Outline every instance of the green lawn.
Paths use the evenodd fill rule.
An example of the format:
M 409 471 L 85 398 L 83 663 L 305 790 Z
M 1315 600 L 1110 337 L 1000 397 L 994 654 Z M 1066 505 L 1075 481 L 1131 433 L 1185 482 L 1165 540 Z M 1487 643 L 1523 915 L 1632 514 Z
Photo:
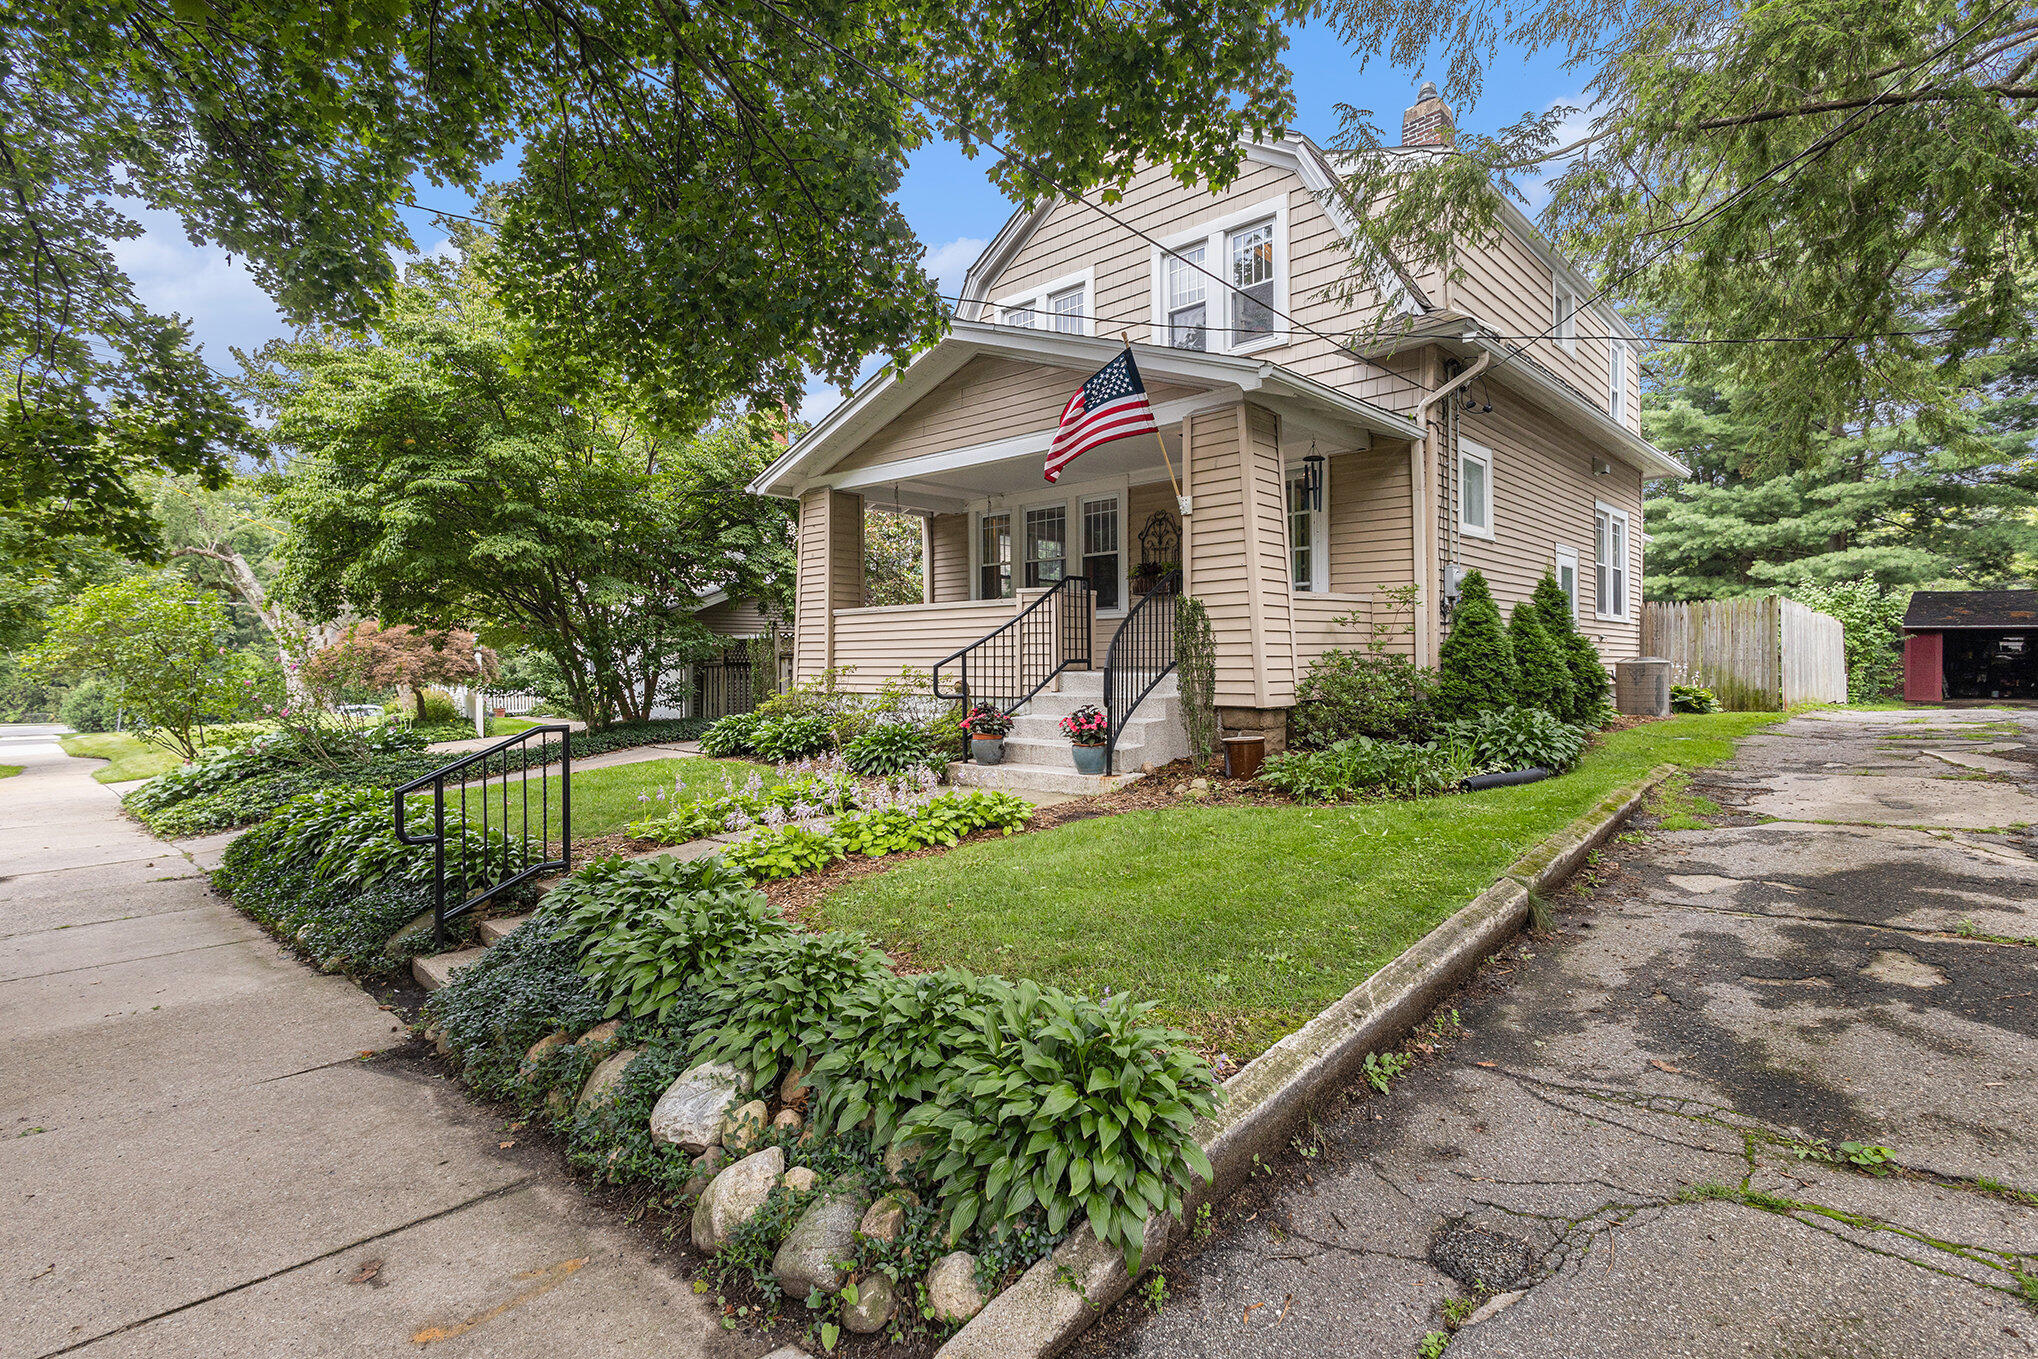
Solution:
M 1081 821 L 1037 833 L 978 843 L 849 882 L 821 902 L 815 914 L 825 925 L 863 930 L 930 966 L 953 965 L 1037 980 L 1088 994 L 1125 990 L 1161 1002 L 1161 1015 L 1241 1061 L 1258 1053 L 1395 957 L 1483 889 L 1516 857 L 1615 789 L 1665 762 L 1694 767 L 1726 760 L 1738 738 L 1785 715 L 1729 713 L 1680 717 L 1608 735 L 1572 774 L 1537 784 L 1414 801 L 1315 807 L 1200 806 L 1192 804 Z
M 184 763 L 180 755 L 158 744 L 143 741 L 125 732 L 66 735 L 59 738 L 61 746 L 69 755 L 110 760 L 109 764 L 93 773 L 95 780 L 107 783 L 149 778 L 179 767 Z
M 577 769 L 572 773 L 573 833 L 576 841 L 621 831 L 628 822 L 656 813 L 658 808 L 722 793 L 725 782 L 741 785 L 754 771 L 771 781 L 774 772 L 741 760 L 717 760 L 698 757 L 674 757 L 587 770 Z M 534 773 L 531 779 L 530 816 L 535 826 L 540 815 L 539 789 L 543 786 L 552 827 L 558 826 L 561 787 L 556 768 L 542 784 Z M 512 830 L 524 814 L 521 790 L 511 784 L 509 806 Z M 480 824 L 479 785 L 469 785 L 469 820 Z M 491 786 L 491 808 L 499 807 L 503 786 L 498 778 Z M 449 814 L 459 810 L 458 791 L 449 791 Z M 665 793 L 662 804 L 656 795 Z

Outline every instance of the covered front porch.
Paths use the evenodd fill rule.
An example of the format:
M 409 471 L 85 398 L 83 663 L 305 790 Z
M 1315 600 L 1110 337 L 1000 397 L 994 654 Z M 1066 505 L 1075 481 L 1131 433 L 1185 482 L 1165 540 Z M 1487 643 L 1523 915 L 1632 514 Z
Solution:
M 1360 642 L 1377 596 L 1417 578 L 1413 427 L 1398 418 L 1264 363 L 1134 347 L 1161 430 L 1093 448 L 1050 484 L 1042 472 L 1055 421 L 1077 383 L 1118 347 L 1082 337 L 1014 336 L 990 327 L 968 327 L 970 352 L 919 393 L 828 450 L 828 421 L 803 442 L 834 453 L 799 466 L 797 446 L 758 487 L 799 496 L 799 583 L 794 662 L 798 679 L 834 672 L 841 687 L 871 691 L 909 666 L 923 672 L 979 643 L 973 695 L 1015 696 L 1055 669 L 1104 669 L 1114 642 L 1158 632 L 1142 603 L 1175 590 L 1197 597 L 1209 612 L 1217 646 L 1217 702 L 1233 709 L 1281 709 L 1292 703 L 1298 671 L 1326 647 Z M 872 607 L 864 589 L 864 524 L 873 510 L 909 514 L 922 526 L 920 601 Z M 941 675 L 950 693 L 961 663 L 952 659 Z M 1152 645 L 1142 645 L 1140 664 L 1155 664 Z M 1043 356 L 1042 346 L 1083 351 Z

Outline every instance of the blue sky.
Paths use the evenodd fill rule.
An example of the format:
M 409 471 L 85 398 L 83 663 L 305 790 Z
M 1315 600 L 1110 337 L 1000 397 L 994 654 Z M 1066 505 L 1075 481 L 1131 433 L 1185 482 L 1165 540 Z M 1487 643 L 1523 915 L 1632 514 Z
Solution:
M 252 348 L 287 332 L 281 318 L 242 268 L 218 251 L 191 246 L 173 216 L 143 213 L 144 236 L 118 245 L 115 252 L 150 306 L 189 317 L 210 364 L 224 372 L 235 369 L 229 347 Z M 969 162 L 952 143 L 927 146 L 914 157 L 899 191 L 900 207 L 928 250 L 926 264 L 946 294 L 957 292 L 964 271 L 1008 216 L 1011 206 L 984 178 L 985 159 Z M 1392 134 L 1424 73 L 1394 68 L 1385 58 L 1349 53 L 1329 30 L 1315 26 L 1292 28 L 1287 61 L 1295 79 L 1298 129 L 1323 141 L 1336 132 L 1335 106 L 1341 102 L 1372 110 L 1381 126 Z M 1556 104 L 1579 104 L 1584 72 L 1566 71 L 1555 57 L 1504 57 L 1489 70 L 1486 88 L 1476 106 L 1456 109 L 1459 125 L 1487 131 Z M 413 213 L 413 230 L 422 251 L 441 247 L 444 239 L 424 213 Z M 420 184 L 418 201 L 460 212 L 470 206 L 457 195 Z M 831 390 L 815 389 L 802 412 L 811 418 L 825 412 L 837 398 Z

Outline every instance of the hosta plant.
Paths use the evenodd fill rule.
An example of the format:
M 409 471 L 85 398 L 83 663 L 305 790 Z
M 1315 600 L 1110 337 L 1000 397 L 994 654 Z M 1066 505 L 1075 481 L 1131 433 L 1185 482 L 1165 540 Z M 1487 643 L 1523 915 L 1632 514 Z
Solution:
M 696 1039 L 695 1059 L 721 1061 L 752 1074 L 756 1088 L 767 1086 L 781 1070 L 807 1066 L 829 1049 L 846 1026 L 846 1008 L 862 992 L 891 978 L 886 961 L 860 934 L 833 932 L 817 934 L 791 933 L 766 936 L 748 947 L 701 998 L 704 1011 L 722 1018 Z
M 1209 1180 L 1211 1169 L 1193 1134 L 1195 1123 L 1215 1109 L 1218 1093 L 1213 1074 L 1182 1034 L 1148 1020 L 1154 1006 L 1120 995 L 1099 1003 L 1028 983 L 981 978 L 982 1009 L 950 1028 L 941 1045 L 949 1052 L 948 1072 L 936 1094 L 901 1117 L 898 1141 L 925 1148 L 919 1171 L 940 1194 L 951 1235 L 962 1236 L 979 1223 L 1006 1223 L 1038 1209 L 1054 1233 L 1086 1213 L 1099 1239 L 1121 1249 L 1129 1273 L 1139 1272 L 1146 1220 L 1158 1213 L 1179 1213 L 1189 1173 Z
M 844 857 L 845 851 L 842 840 L 826 827 L 789 822 L 781 825 L 761 827 L 724 851 L 723 859 L 756 882 L 793 877 L 824 868 Z
M 1539 767 L 1561 772 L 1573 766 L 1585 750 L 1586 734 L 1579 728 L 1565 724 L 1543 709 L 1520 707 L 1484 711 L 1444 726 L 1447 738 L 1472 745 L 1482 769 L 1508 771 Z
M 784 933 L 789 927 L 775 909 L 739 875 L 711 858 L 682 865 L 660 858 L 647 862 L 680 871 L 660 873 L 659 879 L 668 886 L 666 902 L 608 927 L 579 933 L 583 943 L 578 968 L 608 1000 L 608 1013 L 664 1021 L 690 990 L 710 983 L 744 948 L 761 938 Z M 599 908 L 591 903 L 565 918 L 569 929 L 594 917 Z

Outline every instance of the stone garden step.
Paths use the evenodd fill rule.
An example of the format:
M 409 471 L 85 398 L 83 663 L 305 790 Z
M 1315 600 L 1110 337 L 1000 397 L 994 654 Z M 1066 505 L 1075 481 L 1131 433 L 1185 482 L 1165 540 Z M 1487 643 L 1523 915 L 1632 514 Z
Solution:
M 435 991 L 444 987 L 458 971 L 480 960 L 487 951 L 485 947 L 474 947 L 467 949 L 434 955 L 420 955 L 412 959 L 413 976 L 426 991 Z
M 531 917 L 527 913 L 508 917 L 491 918 L 482 922 L 479 929 L 480 937 L 484 946 L 491 945 L 499 941 Z

